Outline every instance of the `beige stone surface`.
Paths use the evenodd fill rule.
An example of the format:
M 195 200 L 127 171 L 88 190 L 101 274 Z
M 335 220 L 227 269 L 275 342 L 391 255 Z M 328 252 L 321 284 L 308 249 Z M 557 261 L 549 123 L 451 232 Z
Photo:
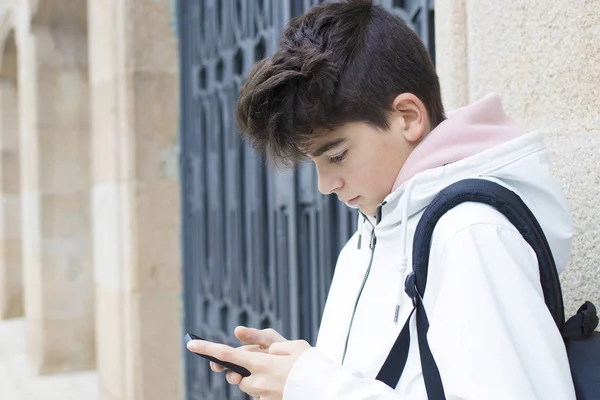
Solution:
M 18 88 L 17 81 L 17 53 L 14 28 L 10 26 L 4 43 L 0 69 L 0 319 L 14 318 L 23 316 L 24 310 L 21 247 L 21 220 L 20 168 L 19 145 Z
M 23 291 L 23 282 L 21 262 L 21 248 L 22 244 L 20 239 L 12 239 L 0 238 L 0 259 L 2 264 L 0 266 L 0 320 L 19 317 L 22 317 L 24 312 Z
M 18 149 L 15 150 L 3 149 L 0 152 L 0 161 L 1 165 L 0 170 L 0 181 L 2 192 L 6 194 L 20 194 L 20 166 L 19 153 Z
M 102 394 L 101 399 L 125 399 L 125 391 L 126 383 L 125 370 L 127 366 L 125 358 L 125 342 L 123 338 L 124 332 L 123 327 L 125 318 L 124 307 L 124 295 L 122 291 L 107 289 L 99 283 L 96 287 L 96 320 L 98 341 L 97 352 L 97 368 L 99 372 L 99 382 Z
M 173 32 L 171 23 L 174 16 L 172 12 L 172 2 L 164 0 L 126 0 L 125 10 L 126 14 L 125 27 L 127 34 L 126 60 L 128 71 L 160 71 L 169 73 L 173 76 L 178 72 L 178 57 L 177 40 Z
M 92 113 L 92 129 L 93 133 L 91 147 L 94 151 L 92 163 L 92 179 L 96 184 L 128 181 L 134 178 L 135 160 L 132 156 L 132 144 L 133 138 L 129 135 L 123 134 L 124 125 L 128 124 L 131 117 L 127 114 L 127 110 L 122 104 L 121 89 L 117 83 L 121 80 L 115 76 L 113 80 L 97 82 L 93 84 L 93 97 L 94 101 Z
M 21 239 L 21 198 L 20 194 L 11 193 L 7 193 L 0 197 L 0 210 L 2 211 L 0 225 L 0 238 L 7 239 Z
M 89 75 L 90 83 L 97 91 L 97 84 L 101 83 L 112 82 L 118 71 L 124 70 L 124 58 L 122 50 L 122 43 L 126 36 L 122 34 L 123 28 L 119 22 L 123 20 L 123 11 L 122 2 L 108 1 L 88 1 L 88 43 L 90 43 L 90 50 L 88 54 L 89 66 Z M 114 101 L 114 96 L 109 99 Z
M 37 66 L 38 88 L 39 96 L 37 96 L 38 106 L 38 115 L 37 120 L 39 128 L 52 130 L 58 127 L 71 131 L 87 132 L 89 128 L 89 100 L 87 101 L 89 94 L 86 66 L 78 67 L 69 67 L 65 65 L 53 65 L 49 66 L 41 64 Z M 40 40 L 37 47 L 48 45 Z M 39 53 L 38 60 L 43 56 Z M 68 144 L 65 140 L 64 144 Z
M 23 190 L 21 195 L 22 205 L 22 252 L 23 274 L 25 298 L 25 315 L 30 316 L 41 315 L 42 280 L 41 274 L 37 273 L 41 268 L 41 238 L 40 217 L 39 213 L 40 207 L 40 196 L 39 192 L 31 190 Z
M 26 299 L 26 314 L 32 328 L 28 332 L 28 352 L 33 370 L 40 374 L 91 368 L 95 364 L 93 301 L 93 275 L 91 251 L 89 141 L 89 93 L 87 77 L 87 38 L 76 15 L 70 20 L 64 13 L 73 2 L 54 4 L 63 6 L 53 10 L 47 0 L 38 4 L 44 8 L 35 25 L 30 24 L 32 13 L 29 2 L 18 2 L 19 9 L 15 10 L 19 71 L 19 109 L 22 204 L 22 228 L 24 276 Z
M 136 149 L 136 177 L 141 180 L 161 180 L 178 181 L 178 145 L 177 126 L 173 126 L 178 120 L 179 111 L 172 103 L 177 100 L 179 82 L 176 75 L 172 72 L 144 72 L 135 72 L 131 77 L 134 83 L 135 108 L 134 112 L 136 131 L 143 134 L 144 140 L 138 142 Z
M 441 86 L 443 104 L 448 111 L 464 106 L 468 103 L 469 91 L 468 81 L 469 77 L 468 70 L 468 60 L 467 19 L 466 0 L 435 0 L 435 7 L 436 64 Z
M 575 228 L 572 256 L 569 269 L 562 277 L 567 313 L 571 315 L 585 298 L 600 304 L 600 206 L 597 201 L 600 193 L 600 5 L 600 0 L 577 1 L 561 0 L 513 0 L 509 2 L 467 0 L 448 2 L 437 1 L 436 18 L 441 30 L 437 32 L 438 63 L 446 105 L 451 108 L 461 105 L 454 99 L 455 91 L 467 86 L 469 103 L 492 91 L 500 92 L 507 112 L 528 130 L 540 129 L 547 133 L 547 141 L 552 154 L 553 171 L 566 191 L 572 212 Z M 467 36 L 466 55 L 467 73 L 462 74 L 465 63 L 462 41 Z M 452 8 L 459 3 L 465 4 L 464 16 L 461 8 Z
M 131 196 L 130 185 L 125 182 L 116 182 L 112 183 L 97 183 L 93 189 L 93 212 L 94 266 L 95 280 L 96 284 L 106 289 L 118 291 L 124 291 L 131 286 L 130 281 L 132 272 L 126 269 L 126 265 L 134 265 L 134 244 L 126 234 L 130 232 L 133 210 L 131 206 Z
M 170 25 L 170 2 L 166 0 L 153 1 L 137 0 L 110 2 L 91 0 L 89 4 L 90 48 L 90 74 L 92 105 L 92 215 L 93 219 L 95 279 L 97 290 L 97 328 L 100 333 L 97 348 L 102 399 L 173 399 L 182 397 L 181 344 L 181 314 L 180 305 L 181 287 L 178 155 L 178 110 L 177 43 Z M 113 368 L 118 361 L 120 368 Z
M 138 206 L 136 211 L 138 254 L 139 267 L 133 272 L 131 282 L 132 290 L 151 291 L 160 290 L 181 291 L 181 279 L 180 236 L 179 231 L 180 227 L 179 214 L 172 212 L 180 207 L 179 182 L 163 180 L 145 183 L 139 183 L 135 188 L 137 194 Z
M 93 324 L 93 313 L 88 313 L 79 317 L 57 318 L 45 318 L 40 324 L 42 328 L 43 336 L 42 348 L 44 352 L 42 363 L 38 372 L 42 374 L 83 370 L 89 370 L 95 368 L 95 353 L 92 351 L 92 357 L 89 352 L 95 348 L 95 328 Z
M 51 319 L 55 318 L 66 319 L 70 317 L 74 319 L 79 319 L 83 316 L 87 315 L 92 325 L 94 295 L 88 284 L 93 280 L 93 271 L 90 267 L 91 263 L 89 238 L 66 237 L 64 238 L 46 238 L 42 240 L 41 251 L 41 257 L 44 267 L 41 274 L 44 287 L 41 298 L 43 305 L 43 318 Z M 64 296 L 65 292 L 69 295 Z
M 590 300 L 596 305 L 600 304 L 600 209 L 598 202 L 600 198 L 600 131 L 596 133 L 587 133 L 551 136 L 546 140 L 552 152 L 553 172 L 560 180 L 569 200 L 575 228 L 575 237 L 573 243 L 570 265 L 566 272 L 561 277 L 567 312 L 569 316 L 575 313 L 579 306 L 586 300 Z M 600 110 L 600 100 L 598 104 Z
M 181 319 L 181 295 L 180 291 L 149 291 L 142 293 L 135 292 L 130 294 L 128 300 L 131 304 L 133 318 L 128 320 L 130 324 L 128 331 L 134 340 L 131 348 L 127 349 L 133 362 L 131 368 L 127 372 L 132 380 L 133 386 L 127 399 L 137 398 L 147 400 L 179 399 L 183 397 L 183 388 L 181 384 L 182 346 Z
M 31 366 L 26 354 L 25 343 L 27 328 L 24 319 L 14 319 L 9 321 L 0 321 L 0 399 L 5 400 L 91 400 L 99 398 L 97 373 L 90 371 L 66 374 L 55 374 L 43 376 L 37 376 Z
M 467 2 L 469 49 L 469 90 L 470 100 L 476 99 L 489 91 L 497 91 L 503 94 L 508 112 L 521 120 L 529 130 L 539 127 L 566 135 L 574 133 L 597 132 L 599 117 L 597 100 L 600 93 L 600 2 L 596 0 L 581 1 L 557 0 L 543 0 L 537 1 L 517 0 L 509 2 L 485 2 L 472 0 Z

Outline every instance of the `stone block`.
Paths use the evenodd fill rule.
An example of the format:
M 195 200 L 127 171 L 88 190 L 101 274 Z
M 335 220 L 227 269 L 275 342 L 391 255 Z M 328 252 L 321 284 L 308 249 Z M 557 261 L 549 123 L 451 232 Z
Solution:
M 125 372 L 128 367 L 125 360 L 124 320 L 124 292 L 108 289 L 96 284 L 96 306 L 97 352 L 97 366 L 100 383 L 101 399 L 125 400 Z
M 43 238 L 41 242 L 41 260 L 42 270 L 38 272 L 41 276 L 42 282 L 41 308 L 43 317 L 59 319 L 76 318 L 86 315 L 93 315 L 93 272 L 91 256 L 90 237 L 69 237 L 67 238 Z
M 37 125 L 39 129 L 82 131 L 89 130 L 90 119 L 89 98 L 89 87 L 86 68 L 74 68 L 68 69 L 63 66 L 56 67 L 42 67 L 38 70 L 37 95 Z
M 600 120 L 600 115 L 597 111 L 600 92 L 600 27 L 597 10 L 581 1 L 568 3 L 549 0 L 535 1 L 517 0 L 508 2 L 489 2 L 467 1 L 469 51 L 469 93 L 471 102 L 490 91 L 502 93 L 507 112 L 524 124 L 527 129 L 556 129 L 567 135 L 576 132 L 594 132 Z
M 20 194 L 5 194 L 0 196 L 0 238 L 9 239 L 21 238 L 21 198 Z
M 75 131 L 56 129 L 58 130 L 42 130 L 38 131 L 40 144 L 39 163 L 39 188 L 45 193 L 70 193 L 83 190 L 90 190 L 90 135 L 89 130 Z
M 42 289 L 41 260 L 40 196 L 39 192 L 31 190 L 24 190 L 22 193 L 22 254 L 24 287 L 25 291 L 26 305 L 25 316 L 30 317 L 42 315 L 41 306 Z
M 132 271 L 132 290 L 139 290 L 144 291 L 167 290 L 180 292 L 181 288 L 181 264 L 180 197 L 180 187 L 178 181 L 156 181 L 154 182 L 141 182 L 133 187 L 137 196 L 136 218 L 137 236 L 137 258 L 138 263 Z
M 119 58 L 117 48 L 122 45 L 123 37 L 120 33 L 119 29 L 123 29 L 119 26 L 116 16 L 118 11 L 122 9 L 122 2 L 109 2 L 102 0 L 88 0 L 88 29 L 89 43 L 93 43 L 93 46 L 89 46 L 89 77 L 91 85 L 101 84 L 113 80 L 117 72 Z
M 99 83 L 95 83 L 92 88 L 92 157 L 92 175 L 94 183 L 102 183 L 132 179 L 134 175 L 134 163 L 132 156 L 134 149 L 135 139 L 126 122 L 132 118 L 125 113 L 128 108 L 121 104 L 117 79 Z
M 20 190 L 20 162 L 18 150 L 8 150 L 0 150 L 0 164 L 1 162 L 0 171 L 1 174 L 0 179 L 0 188 L 3 193 L 17 194 Z
M 177 291 L 155 291 L 142 293 L 134 292 L 128 294 L 132 307 L 131 331 L 130 356 L 133 361 L 127 377 L 134 380 L 128 384 L 133 388 L 133 395 L 127 398 L 133 400 L 151 400 L 178 399 L 183 396 L 183 388 L 181 384 L 182 368 L 183 336 L 181 320 L 181 294 Z
M 22 244 L 20 239 L 4 239 L 0 238 L 0 319 L 5 319 L 22 317 L 24 313 L 23 290 L 23 275 L 21 259 L 21 248 Z
M 175 17 L 172 8 L 173 3 L 169 0 L 130 0 L 125 3 L 125 10 L 127 18 L 125 24 L 125 32 L 128 39 L 126 59 L 128 71 L 161 71 L 174 73 L 178 66 L 178 49 L 176 37 L 171 23 Z
M 440 82 L 443 102 L 446 109 L 451 110 L 464 106 L 468 103 L 468 64 L 467 19 L 466 0 L 436 0 L 435 5 L 436 64 Z
M 135 121 L 136 177 L 142 181 L 161 179 L 178 180 L 178 158 L 179 154 L 178 137 L 178 90 L 179 82 L 176 74 L 169 72 L 164 73 L 150 72 L 137 72 L 131 76 L 134 81 Z
M 130 282 L 131 269 L 134 264 L 134 245 L 137 232 L 132 225 L 132 213 L 130 184 L 123 182 L 96 184 L 93 189 L 93 204 L 92 208 L 93 222 L 94 260 L 95 282 L 106 289 L 120 291 L 131 287 Z
M 575 229 L 570 264 L 567 270 L 561 277 L 567 315 L 573 315 L 585 300 L 590 300 L 598 306 L 600 301 L 600 206 L 597 201 L 600 195 L 600 131 L 594 134 L 573 134 L 567 137 L 560 134 L 549 136 L 546 140 L 551 151 L 552 169 L 553 173 L 560 181 L 566 193 L 571 209 Z M 576 162 L 572 161 L 576 156 Z
M 28 337 L 39 336 L 36 341 L 35 355 L 33 359 L 37 361 L 34 367 L 37 374 L 42 375 L 92 369 L 95 367 L 95 332 L 93 322 L 93 313 L 78 318 L 56 319 L 45 318 L 38 320 L 33 320 L 31 324 L 28 323 L 28 327 L 37 327 L 41 330 L 32 331 L 28 329 Z
M 91 217 L 90 213 L 91 203 L 90 195 L 89 191 L 76 191 L 78 192 L 56 194 L 50 193 L 44 193 L 41 200 L 42 232 L 43 237 L 48 238 L 89 236 L 91 228 Z

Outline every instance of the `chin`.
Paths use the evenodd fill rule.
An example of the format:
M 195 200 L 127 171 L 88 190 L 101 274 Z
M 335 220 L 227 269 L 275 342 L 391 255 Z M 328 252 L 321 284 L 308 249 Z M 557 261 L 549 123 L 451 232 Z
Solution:
M 376 208 L 370 207 L 361 206 L 359 208 L 362 213 L 368 216 L 370 216 L 374 217 L 376 214 Z

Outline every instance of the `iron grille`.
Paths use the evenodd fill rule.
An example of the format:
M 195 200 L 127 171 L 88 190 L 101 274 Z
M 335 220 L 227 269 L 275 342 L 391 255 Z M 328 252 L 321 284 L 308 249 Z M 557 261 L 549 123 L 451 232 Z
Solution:
M 337 255 L 356 227 L 356 214 L 330 196 L 323 196 L 317 192 L 316 173 L 311 165 L 303 165 L 294 171 L 279 172 L 266 168 L 265 160 L 240 140 L 233 117 L 235 104 L 244 77 L 253 63 L 275 52 L 280 29 L 289 18 L 320 2 L 314 0 L 179 0 L 177 7 L 181 73 L 180 163 L 182 190 L 182 221 L 184 300 L 184 329 L 218 342 L 238 345 L 232 333 L 235 326 L 273 327 L 290 339 L 302 338 L 314 343 Z M 222 377 L 210 373 L 207 363 L 181 349 L 185 355 L 186 399 L 193 400 L 246 399 L 238 390 L 230 388 Z M 433 50 L 433 0 L 380 0 L 381 4 L 409 23 Z

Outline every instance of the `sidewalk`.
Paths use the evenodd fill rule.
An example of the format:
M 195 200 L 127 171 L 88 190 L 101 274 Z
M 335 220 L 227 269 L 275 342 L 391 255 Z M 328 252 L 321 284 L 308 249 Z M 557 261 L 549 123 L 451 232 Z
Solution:
M 93 371 L 54 375 L 38 377 L 34 376 L 27 362 L 25 351 L 25 323 L 23 319 L 14 319 L 16 320 L 0 321 L 0 400 L 98 400 L 98 382 L 97 373 Z

